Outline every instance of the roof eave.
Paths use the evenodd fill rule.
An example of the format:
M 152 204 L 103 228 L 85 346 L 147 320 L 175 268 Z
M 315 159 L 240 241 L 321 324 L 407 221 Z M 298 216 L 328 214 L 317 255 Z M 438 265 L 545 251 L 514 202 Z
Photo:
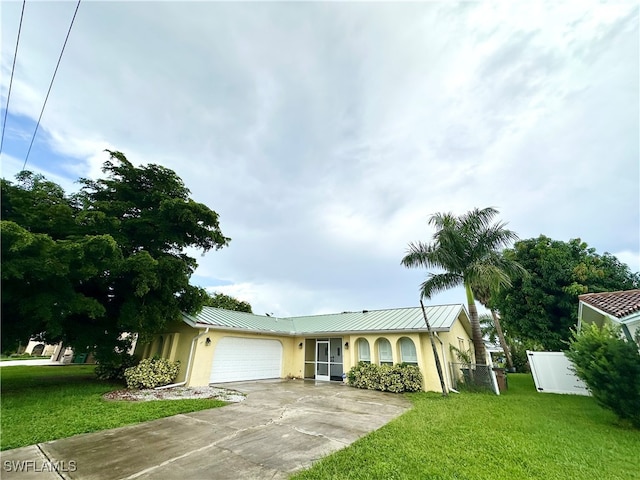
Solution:
M 296 336 L 306 337 L 311 336 L 349 335 L 385 334 L 419 333 L 429 333 L 425 326 L 424 328 L 414 329 L 398 329 L 386 330 L 382 329 L 372 330 L 360 330 L 338 331 L 323 331 L 301 332 L 297 332 Z M 432 332 L 437 332 L 442 333 L 449 332 L 451 328 L 439 327 L 437 328 L 431 328 Z
M 292 336 L 297 336 L 296 332 L 287 332 L 272 330 L 257 329 L 241 327 L 232 327 L 203 323 L 198 323 L 192 324 L 185 319 L 185 323 L 187 323 L 195 328 L 204 329 L 206 328 L 224 331 L 235 332 L 251 333 L 258 334 L 275 335 Z
M 595 306 L 589 303 L 582 300 L 580 300 L 579 305 L 585 306 L 601 315 L 614 321 L 618 323 L 620 323 L 621 319 L 610 313 L 606 312 Z M 582 318 L 579 318 L 580 323 L 582 320 Z
M 371 330 L 328 331 L 285 332 L 270 330 L 262 330 L 240 327 L 232 327 L 215 325 L 204 323 L 194 323 L 185 318 L 184 322 L 195 328 L 202 329 L 206 328 L 231 332 L 254 333 L 258 334 L 279 335 L 294 337 L 344 335 L 386 334 L 419 333 L 428 333 L 427 328 L 409 329 L 395 329 L 387 330 L 383 329 Z M 445 327 L 431 328 L 432 332 L 444 333 L 449 332 L 451 328 Z

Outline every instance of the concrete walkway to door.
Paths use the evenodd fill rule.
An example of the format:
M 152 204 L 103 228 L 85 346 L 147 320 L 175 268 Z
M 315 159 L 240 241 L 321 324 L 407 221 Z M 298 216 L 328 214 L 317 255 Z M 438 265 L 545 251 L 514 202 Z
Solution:
M 350 444 L 357 439 L 380 427 L 410 408 L 410 402 L 402 395 L 355 389 L 339 383 L 291 380 L 224 383 L 225 388 L 234 389 L 248 394 L 244 402 L 214 409 L 179 415 L 125 427 L 73 437 L 2 452 L 2 478 L 71 479 L 285 479 L 293 472 L 309 467 L 315 461 Z M 21 461 L 32 461 L 30 471 L 19 473 L 5 468 Z M 42 472 L 43 468 L 58 461 L 59 473 Z

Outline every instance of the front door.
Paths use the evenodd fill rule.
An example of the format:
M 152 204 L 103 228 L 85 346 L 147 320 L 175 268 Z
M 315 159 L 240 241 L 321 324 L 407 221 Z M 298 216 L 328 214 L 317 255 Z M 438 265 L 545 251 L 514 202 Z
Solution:
M 318 340 L 316 343 L 316 374 L 315 376 L 316 380 L 325 381 L 330 381 L 329 358 L 329 341 L 325 340 Z

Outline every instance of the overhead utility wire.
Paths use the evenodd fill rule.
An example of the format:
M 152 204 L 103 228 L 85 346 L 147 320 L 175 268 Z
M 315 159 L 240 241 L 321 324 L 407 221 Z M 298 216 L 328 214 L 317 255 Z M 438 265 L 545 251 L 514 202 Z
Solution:
M 61 51 L 45 98 L 40 115 L 35 128 L 30 144 L 28 151 L 26 155 L 22 169 L 23 170 L 25 169 L 33 144 L 36 136 L 43 113 L 54 81 L 70 34 L 73 25 L 81 2 L 81 0 L 78 0 L 63 46 Z
M 6 128 L 6 124 L 12 84 L 15 67 L 20 36 L 26 1 L 27 0 L 23 0 L 23 2 L 18 31 L 11 73 L 10 77 L 10 81 L 8 89 L 7 100 L 6 104 L 4 117 L 2 131 L 0 141 L 0 155 L 2 152 L 3 142 Z

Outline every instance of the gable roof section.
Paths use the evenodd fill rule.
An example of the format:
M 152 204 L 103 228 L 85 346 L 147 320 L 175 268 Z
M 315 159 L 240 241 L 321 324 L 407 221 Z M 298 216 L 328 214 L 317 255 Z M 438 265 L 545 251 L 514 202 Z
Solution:
M 296 317 L 291 318 L 298 333 L 344 333 L 392 331 L 426 331 L 426 326 L 421 308 L 417 307 L 340 313 L 336 314 Z M 431 327 L 434 331 L 448 331 L 456 320 L 463 309 L 462 305 L 425 306 L 425 308 Z
M 293 327 L 293 323 L 288 319 L 257 315 L 249 313 L 227 310 L 206 306 L 195 316 L 188 315 L 183 313 L 183 320 L 192 326 L 201 328 L 206 327 L 214 327 L 226 329 L 233 329 L 269 333 L 294 334 Z
M 209 307 L 204 307 L 200 313 L 194 316 L 183 314 L 183 320 L 192 326 L 199 328 L 213 328 L 264 333 L 276 333 L 288 335 L 383 332 L 426 331 L 426 326 L 420 306 L 415 307 L 355 312 L 285 318 L 270 317 Z M 468 315 L 462 304 L 425 307 L 430 324 L 434 331 L 448 331 L 460 315 L 466 322 L 465 329 L 470 330 L 468 324 Z
M 585 294 L 579 296 L 579 301 L 596 308 L 605 313 L 613 316 L 619 319 L 623 318 L 640 311 L 640 289 L 623 291 Z

